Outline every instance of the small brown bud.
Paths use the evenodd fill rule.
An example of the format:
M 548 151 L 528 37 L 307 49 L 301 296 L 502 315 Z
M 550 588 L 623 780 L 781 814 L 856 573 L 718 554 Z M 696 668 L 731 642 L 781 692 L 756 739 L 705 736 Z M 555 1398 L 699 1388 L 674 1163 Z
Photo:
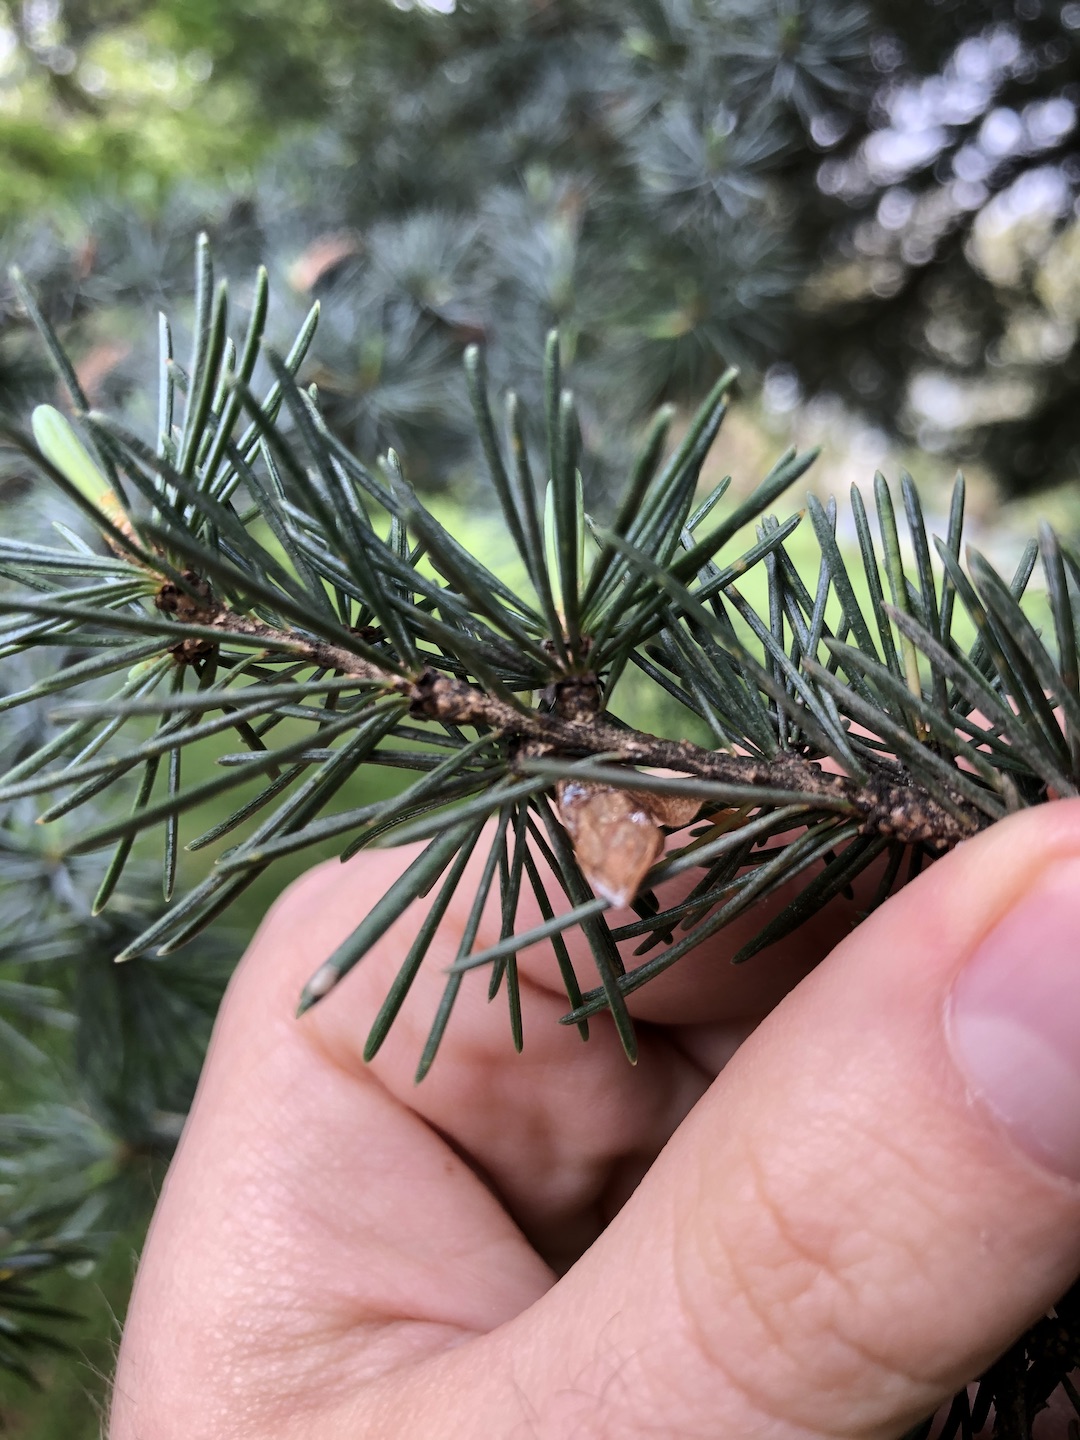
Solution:
M 208 581 L 192 570 L 183 571 L 183 578 L 190 588 L 190 592 L 171 581 L 164 581 L 159 588 L 155 597 L 155 604 L 161 612 L 174 616 L 179 620 L 194 623 L 206 623 L 207 609 L 212 599 L 212 590 Z
M 584 875 L 598 896 L 617 906 L 629 904 L 642 880 L 663 849 L 663 835 L 652 816 L 629 791 L 570 780 L 558 782 L 556 789 L 560 817 L 573 843 L 576 858 Z
M 689 823 L 697 814 L 701 803 L 681 797 L 621 789 L 583 781 L 563 780 L 555 785 L 559 815 L 572 841 L 579 866 L 597 895 L 617 907 L 631 903 L 645 876 L 663 851 L 664 838 L 661 826 L 677 828 Z

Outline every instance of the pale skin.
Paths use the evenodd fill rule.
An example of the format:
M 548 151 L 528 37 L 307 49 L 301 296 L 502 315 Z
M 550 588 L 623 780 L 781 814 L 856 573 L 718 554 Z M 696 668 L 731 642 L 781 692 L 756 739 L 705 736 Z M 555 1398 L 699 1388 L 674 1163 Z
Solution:
M 339 988 L 299 1022 L 293 1017 L 300 986 L 416 852 L 383 852 L 313 870 L 280 899 L 247 953 L 224 1003 L 194 1109 L 157 1209 L 127 1322 L 115 1386 L 110 1440 L 461 1440 L 511 1438 L 814 1440 L 898 1436 L 977 1373 L 1065 1290 L 1080 1269 L 1080 1189 L 1027 1158 L 965 1085 L 946 1044 L 943 1015 L 952 983 L 984 935 L 1054 861 L 1080 857 L 1080 800 L 1015 816 L 957 848 L 852 932 L 850 910 L 838 910 L 737 970 L 726 958 L 763 918 L 757 914 L 632 996 L 641 1028 L 641 1063 L 629 1067 L 604 1016 L 587 1045 L 557 1020 L 567 1007 L 551 952 L 539 946 L 521 956 L 526 1042 L 520 1057 L 511 1046 L 504 997 L 486 1004 L 486 975 L 467 982 L 430 1076 L 417 1088 L 412 1078 L 470 900 L 467 880 L 388 1042 L 370 1067 L 360 1058 L 365 1034 L 419 919 L 411 910 Z M 585 985 L 593 984 L 585 945 L 572 947 Z M 498 938 L 493 913 L 476 944 Z

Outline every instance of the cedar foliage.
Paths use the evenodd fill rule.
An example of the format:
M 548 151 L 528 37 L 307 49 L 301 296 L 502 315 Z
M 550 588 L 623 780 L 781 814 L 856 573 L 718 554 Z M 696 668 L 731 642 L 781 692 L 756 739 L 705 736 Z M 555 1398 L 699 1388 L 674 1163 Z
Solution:
M 169 322 L 160 322 L 157 426 L 148 438 L 88 405 L 61 345 L 23 291 L 76 423 L 46 404 L 34 411 L 32 435 L 9 423 L 2 434 L 89 522 L 84 534 L 57 520 L 53 539 L 0 539 L 6 772 L 0 780 L 6 949 L 0 960 L 0 1042 L 18 1063 L 4 1129 L 11 1205 L 0 1277 L 0 1364 L 21 1375 L 64 1318 L 42 1300 L 34 1279 L 92 1253 L 139 1201 L 131 1176 L 167 1158 L 194 1081 L 225 968 L 213 949 L 171 959 L 276 862 L 333 838 L 343 859 L 370 845 L 425 841 L 415 860 L 334 954 L 320 958 L 298 1006 L 319 1004 L 420 895 L 441 914 L 472 855 L 483 860 L 469 919 L 416 1068 L 421 1081 L 436 1059 L 462 985 L 482 983 L 507 1008 L 507 1044 L 526 1044 L 516 955 L 539 940 L 553 945 L 566 986 L 568 1026 L 614 1025 L 631 1064 L 637 1044 L 625 998 L 786 883 L 798 891 L 733 958 L 744 964 L 844 892 L 872 865 L 878 878 L 870 909 L 952 846 L 1014 810 L 1076 793 L 1080 782 L 1080 554 L 1044 526 L 1009 579 L 963 543 L 964 482 L 956 480 L 944 537 L 931 538 L 910 477 L 850 493 L 859 556 L 837 544 L 837 504 L 786 498 L 815 457 L 787 453 L 741 501 L 728 498 L 729 479 L 700 494 L 701 468 L 724 418 L 734 374 L 723 375 L 675 444 L 670 406 L 654 417 L 609 517 L 584 508 L 582 433 L 555 332 L 545 344 L 541 446 L 511 392 L 496 419 L 480 349 L 466 351 L 466 387 L 491 489 L 524 582 L 516 589 L 449 533 L 411 487 L 395 452 L 360 458 L 324 423 L 318 390 L 297 380 L 315 329 L 314 311 L 285 356 L 264 344 L 269 285 L 261 271 L 239 328 L 203 240 L 196 259 L 197 321 L 189 354 L 176 358 Z M 1020 1436 L 1080 1358 L 1080 1316 L 1070 1295 L 954 1405 L 944 1434 L 969 1435 L 995 1406 L 997 1435 Z M 676 739 L 646 733 L 613 707 L 627 673 L 677 707 Z M 379 1050 L 432 940 L 434 922 L 422 926 L 365 1041 L 368 1059 Z M 344 784 L 380 765 L 405 775 L 396 794 L 335 810 Z M 36 1038 L 50 1025 L 70 1034 L 63 1074 L 34 1074 Z M 178 855 L 228 840 L 198 885 L 176 893 Z M 208 737 L 229 737 L 210 778 L 191 779 L 183 757 Z M 802 575 L 786 545 L 798 525 L 813 528 L 818 573 Z M 225 820 L 191 835 L 187 813 L 217 796 L 236 802 Z M 1038 629 L 1024 604 L 1035 565 L 1042 566 L 1050 616 Z M 499 899 L 501 938 L 477 949 L 479 916 L 490 895 Z M 576 926 L 586 938 L 593 972 L 576 971 L 561 937 Z M 144 864 L 157 852 L 164 905 L 148 912 Z M 516 915 L 526 886 L 546 919 L 523 930 Z M 695 883 L 681 901 L 665 899 L 664 881 L 688 872 Z
M 29 176 L 50 211 L 62 189 L 75 216 L 53 229 L 37 214 L 2 242 L 27 270 L 50 318 L 96 378 L 97 403 L 139 398 L 148 357 L 138 316 L 187 292 L 190 245 L 204 227 L 237 271 L 264 259 L 281 296 L 321 298 L 325 312 L 315 355 L 329 425 L 361 454 L 397 448 L 417 485 L 438 483 L 464 464 L 472 438 L 459 379 L 463 348 L 482 338 L 497 390 L 516 388 L 539 415 L 542 334 L 558 325 L 598 464 L 614 477 L 625 467 L 619 436 L 660 400 L 698 401 L 729 364 L 812 396 L 835 396 L 885 430 L 984 464 L 1013 492 L 1073 477 L 1080 427 L 1073 399 L 1080 370 L 1080 303 L 1075 288 L 1080 12 L 1073 0 L 617 0 L 462 0 L 451 15 L 374 0 L 297 7 L 275 0 L 245 8 L 170 3 L 57 3 L 25 10 L 17 35 L 25 104 L 0 117 L 0 204 Z M 201 56 L 207 79 L 156 97 L 90 93 L 82 82 L 133 35 L 147 51 L 134 76 Z M 0 385 L 42 399 L 40 384 L 27 388 L 33 345 L 15 295 L 0 284 Z M 1016 224 L 1003 273 L 980 253 L 980 230 L 1016 201 Z M 974 396 L 951 420 L 908 402 L 929 375 L 939 397 Z M 31 86 L 40 81 L 50 100 L 30 138 Z M 184 139 L 149 155 L 163 126 Z

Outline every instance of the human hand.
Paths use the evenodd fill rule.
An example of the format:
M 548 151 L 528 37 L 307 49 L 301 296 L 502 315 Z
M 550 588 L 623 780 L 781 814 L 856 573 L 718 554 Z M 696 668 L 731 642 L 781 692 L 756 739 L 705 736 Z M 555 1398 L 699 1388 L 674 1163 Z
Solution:
M 339 989 L 298 1022 L 292 1017 L 301 985 L 405 864 L 399 851 L 314 870 L 282 897 L 253 942 L 224 1003 L 193 1111 L 161 1198 L 137 1278 L 115 1385 L 111 1440 L 446 1440 L 513 1436 L 794 1440 L 898 1436 L 987 1364 L 1068 1286 L 1080 1264 L 1080 804 L 1066 800 L 1009 818 L 946 856 L 826 954 L 851 918 L 835 913 L 736 970 L 724 962 L 737 935 L 694 953 L 629 1001 L 641 1024 L 641 1059 L 632 1070 L 604 1017 L 587 1045 L 556 1020 L 567 1009 L 552 956 L 542 946 L 521 955 L 525 1053 L 513 1053 L 503 1005 L 487 1006 L 485 982 L 466 983 L 432 1072 L 419 1088 L 411 1080 L 470 898 L 467 881 L 385 1046 L 370 1068 L 360 1058 L 365 1033 L 418 919 L 411 910 Z

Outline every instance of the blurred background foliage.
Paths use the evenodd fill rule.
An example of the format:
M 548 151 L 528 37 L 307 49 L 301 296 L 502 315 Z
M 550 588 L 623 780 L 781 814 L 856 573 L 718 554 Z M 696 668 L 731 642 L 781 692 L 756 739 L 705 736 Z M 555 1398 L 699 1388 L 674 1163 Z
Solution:
M 221 7 L 202 2 L 7 0 L 0 7 L 0 217 L 5 252 L 18 259 L 71 336 L 91 392 L 115 400 L 141 371 L 145 308 L 187 290 L 192 236 L 208 226 L 220 261 L 241 274 L 259 257 L 299 307 L 314 293 L 327 307 L 314 370 L 342 431 L 364 448 L 396 442 L 418 476 L 437 484 L 460 468 L 468 442 L 460 424 L 459 351 L 472 338 L 488 339 L 495 383 L 531 380 L 546 327 L 560 324 L 588 410 L 614 463 L 625 426 L 661 399 L 692 400 L 730 362 L 783 414 L 807 399 L 828 397 L 891 438 L 987 468 L 1011 494 L 1069 478 L 1080 443 L 1080 415 L 1070 398 L 1080 372 L 1078 250 L 1080 4 L 1045 0 L 617 0 L 369 0 Z M 32 376 L 14 298 L 3 297 L 2 381 L 16 393 Z
M 459 362 L 466 343 L 484 340 L 495 391 L 513 384 L 538 417 L 543 335 L 557 323 L 582 410 L 592 494 L 607 489 L 646 413 L 662 399 L 691 404 L 730 362 L 742 367 L 746 404 L 720 439 L 725 468 L 748 480 L 787 438 L 830 443 L 818 484 L 839 492 L 888 457 L 906 456 L 919 479 L 946 478 L 957 461 L 987 477 L 986 495 L 1039 496 L 1065 528 L 1075 528 L 1080 376 L 1080 3 L 1045 0 L 604 0 L 252 0 L 240 7 L 195 0 L 0 0 L 0 403 L 18 415 L 56 393 L 38 343 L 5 272 L 16 261 L 70 349 L 91 403 L 120 410 L 144 434 L 154 426 L 146 377 L 156 365 L 156 310 L 190 319 L 193 239 L 205 228 L 242 312 L 257 262 L 271 271 L 274 335 L 284 341 L 316 298 L 323 317 L 304 379 L 318 383 L 331 422 L 364 459 L 393 443 L 418 484 L 445 488 L 449 516 L 467 527 L 475 451 Z M 227 970 L 273 894 L 257 888 L 233 928 L 176 960 L 113 967 L 118 919 L 89 915 L 101 866 L 62 859 L 60 840 L 21 811 L 0 816 L 0 1135 L 0 1418 L 14 1436 L 92 1437 L 140 1236 L 192 1090 Z M 57 517 L 29 487 L 24 461 L 0 449 L 3 520 L 30 529 Z M 7 764 L 39 743 L 48 705 L 2 722 Z M 141 927 L 154 885 L 127 881 L 130 924 Z M 60 1336 L 74 1345 L 74 1359 L 41 1349 Z M 45 1386 L 35 1401 L 20 1368 Z

